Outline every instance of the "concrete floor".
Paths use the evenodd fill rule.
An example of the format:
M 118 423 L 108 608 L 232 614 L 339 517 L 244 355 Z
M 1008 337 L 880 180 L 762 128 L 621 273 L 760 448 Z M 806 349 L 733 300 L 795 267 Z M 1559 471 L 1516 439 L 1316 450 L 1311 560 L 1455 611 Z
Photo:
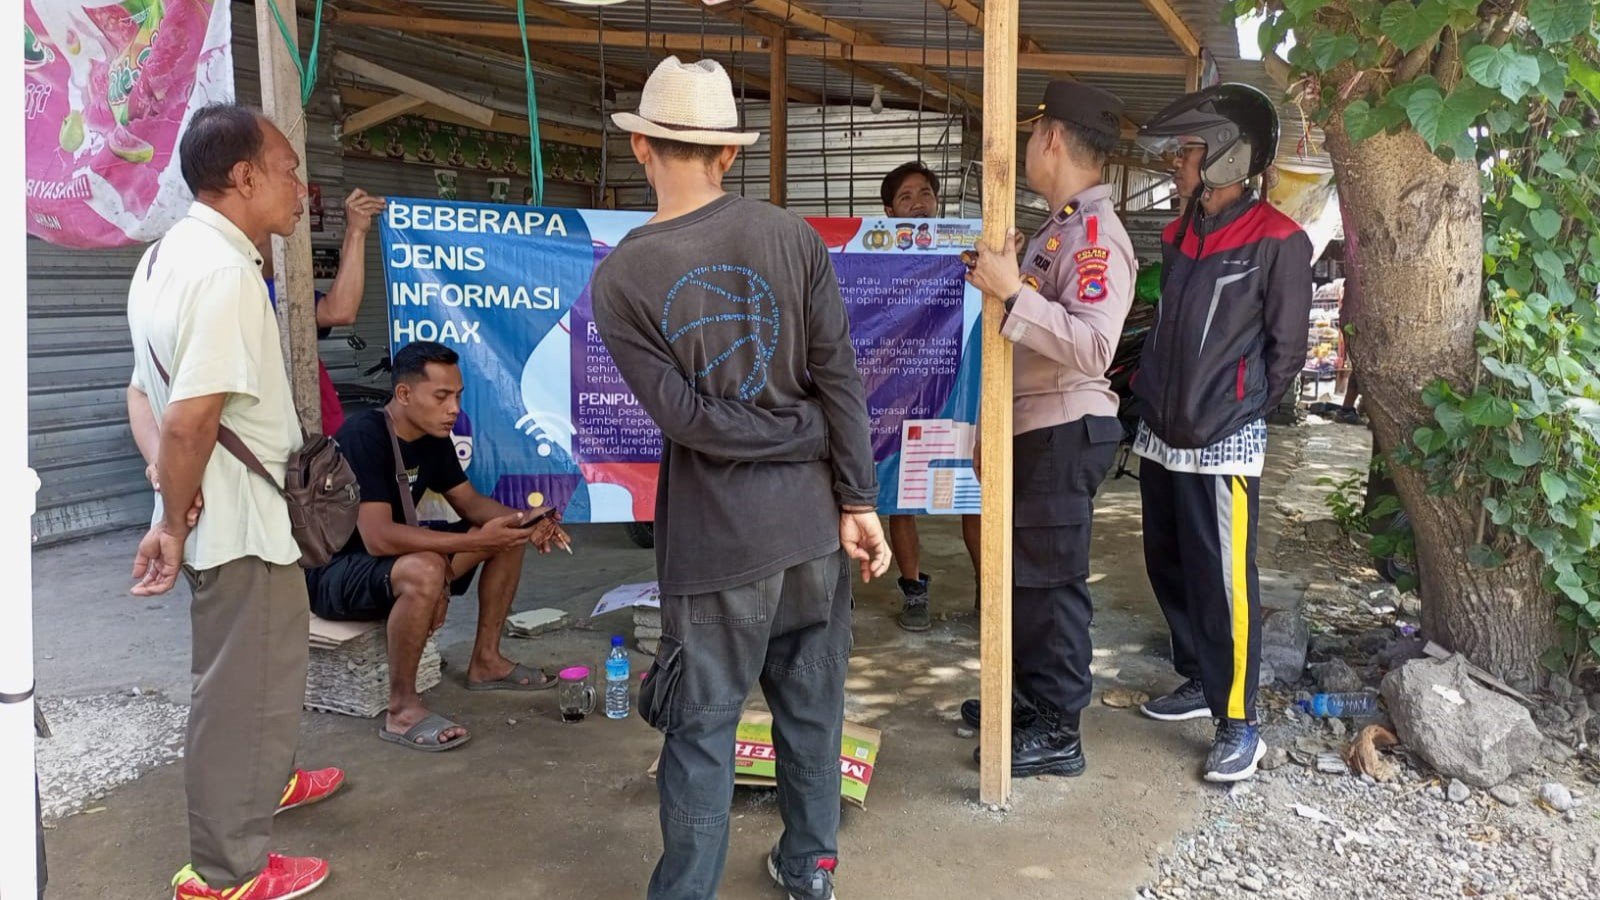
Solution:
M 977 691 L 977 622 L 970 613 L 972 577 L 954 521 L 924 520 L 924 570 L 934 574 L 934 629 L 921 635 L 904 634 L 892 621 L 899 604 L 892 577 L 859 590 L 848 717 L 884 731 L 882 751 L 866 809 L 845 808 L 838 889 L 844 897 L 1128 897 L 1147 878 L 1150 862 L 1178 833 L 1195 825 L 1207 788 L 1197 777 L 1210 724 L 1164 725 L 1094 703 L 1084 722 L 1089 771 L 1081 778 L 1018 781 L 1010 813 L 992 813 L 976 804 L 975 741 L 957 736 L 957 705 Z M 466 887 L 478 898 L 586 898 L 641 895 L 659 849 L 654 786 L 645 772 L 659 748 L 659 736 L 637 719 L 562 725 L 555 716 L 553 695 L 469 694 L 460 683 L 476 611 L 471 599 L 456 602 L 439 642 L 449 669 L 428 703 L 474 729 L 474 743 L 454 753 L 422 754 L 377 741 L 374 721 L 306 713 L 299 756 L 304 766 L 339 765 L 349 770 L 350 787 L 333 801 L 279 818 L 277 848 L 330 857 L 335 875 L 318 896 L 364 898 L 456 896 Z M 124 589 L 135 536 L 125 533 L 36 552 L 34 566 L 39 692 L 44 696 L 74 696 L 152 688 L 183 704 L 187 699 L 188 630 L 184 591 L 155 602 L 131 598 Z M 49 833 L 52 899 L 156 898 L 187 854 L 181 765 L 162 765 L 96 802 L 104 811 L 65 818 Z M 1136 482 L 1110 481 L 1097 504 L 1094 567 L 1097 691 L 1116 684 L 1156 693 L 1171 686 L 1164 623 L 1144 581 Z M 653 578 L 652 554 L 632 547 L 618 525 L 574 528 L 576 555 L 531 558 L 515 609 L 557 606 L 574 616 L 574 627 L 528 641 L 507 640 L 508 655 L 546 667 L 601 659 L 612 631 L 632 631 L 626 612 L 587 622 L 598 595 L 614 585 Z M 773 791 L 740 788 L 735 801 L 732 842 L 723 897 L 776 897 L 759 861 L 780 831 Z

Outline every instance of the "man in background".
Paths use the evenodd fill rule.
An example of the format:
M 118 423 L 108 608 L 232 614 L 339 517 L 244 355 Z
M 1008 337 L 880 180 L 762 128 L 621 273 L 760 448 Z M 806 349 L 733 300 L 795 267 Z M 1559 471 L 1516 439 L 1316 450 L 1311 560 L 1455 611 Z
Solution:
M 903 596 L 903 608 L 897 620 L 902 629 L 915 632 L 928 630 L 931 626 L 929 586 L 932 578 L 921 570 L 920 540 L 916 517 L 912 515 L 892 515 L 888 517 L 890 546 L 899 568 L 898 586 Z M 936 175 L 919 160 L 900 165 L 887 175 L 880 186 L 885 215 L 899 219 L 936 217 L 940 214 L 939 183 Z M 976 574 L 981 550 L 981 521 L 978 515 L 962 515 L 962 537 Z

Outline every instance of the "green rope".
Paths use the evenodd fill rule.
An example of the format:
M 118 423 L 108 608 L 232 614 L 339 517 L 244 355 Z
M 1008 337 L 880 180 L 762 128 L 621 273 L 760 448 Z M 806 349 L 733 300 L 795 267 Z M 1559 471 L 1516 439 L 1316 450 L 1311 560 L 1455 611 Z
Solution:
M 542 205 L 543 197 L 544 172 L 535 82 L 531 61 L 531 52 L 528 39 L 525 0 L 517 0 L 517 14 L 524 58 L 530 139 L 532 197 L 534 205 Z
M 294 51 L 289 54 L 293 61 L 301 82 L 302 106 L 309 105 L 316 83 L 319 56 L 320 38 L 323 20 L 323 0 L 317 0 L 315 9 L 312 42 L 307 59 L 304 63 Z M 275 0 L 267 0 L 267 4 L 271 10 L 287 48 L 295 48 L 298 40 L 291 32 L 281 13 Z

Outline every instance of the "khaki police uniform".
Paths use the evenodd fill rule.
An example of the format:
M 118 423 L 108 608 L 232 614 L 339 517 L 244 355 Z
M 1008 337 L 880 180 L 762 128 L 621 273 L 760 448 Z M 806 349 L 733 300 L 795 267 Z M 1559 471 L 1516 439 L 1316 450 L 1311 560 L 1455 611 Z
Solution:
M 1014 343 L 1014 561 L 1013 639 L 1016 688 L 1021 699 L 1044 709 L 1074 716 L 1090 702 L 1092 601 L 1087 586 L 1094 498 L 1111 465 L 1124 432 L 1117 418 L 1118 399 L 1106 378 L 1132 298 L 1137 265 L 1127 233 L 1116 215 L 1109 185 L 1096 185 L 1062 206 L 1033 236 L 1022 259 L 1023 289 L 1010 301 L 1001 334 Z

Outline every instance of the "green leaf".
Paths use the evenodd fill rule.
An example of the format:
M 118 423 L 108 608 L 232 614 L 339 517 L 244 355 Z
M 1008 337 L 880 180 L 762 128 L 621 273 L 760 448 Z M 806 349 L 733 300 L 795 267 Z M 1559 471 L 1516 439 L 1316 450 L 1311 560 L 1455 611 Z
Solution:
M 1366 100 L 1359 100 L 1350 104 L 1343 113 L 1346 130 L 1353 141 L 1358 143 L 1401 124 L 1407 120 L 1405 110 L 1388 102 L 1382 102 L 1374 108 Z
M 1540 477 L 1541 487 L 1548 502 L 1552 504 L 1560 504 L 1566 500 L 1569 490 L 1566 481 L 1559 476 L 1552 472 L 1543 472 Z
M 1519 467 L 1525 468 L 1533 465 L 1543 458 L 1544 446 L 1542 439 L 1534 428 L 1524 428 L 1520 440 L 1510 441 L 1509 454 L 1512 463 Z
M 1540 81 L 1541 72 L 1537 58 L 1523 54 L 1510 44 L 1497 48 L 1481 44 L 1470 49 L 1464 57 L 1465 70 L 1477 83 L 1485 87 L 1498 90 L 1508 99 L 1514 102 L 1523 98 Z
M 1422 396 L 1424 404 L 1432 409 L 1449 400 L 1455 399 L 1457 395 L 1447 382 L 1442 379 L 1436 379 L 1425 386 Z
M 1465 435 L 1468 430 L 1466 418 L 1461 407 L 1450 404 L 1442 404 L 1434 408 L 1435 419 L 1444 430 L 1447 435 L 1453 438 Z
M 1412 438 L 1419 450 L 1424 454 L 1432 454 L 1437 448 L 1441 448 L 1447 439 L 1439 430 L 1423 426 L 1415 429 Z
M 1571 81 L 1581 87 L 1589 96 L 1591 104 L 1600 103 L 1600 70 L 1588 65 L 1576 52 L 1568 57 L 1567 64 L 1568 75 Z
M 1520 294 L 1526 295 L 1531 290 L 1534 280 L 1533 272 L 1527 266 L 1516 266 L 1505 271 L 1504 277 L 1506 285 Z
M 1569 160 L 1557 150 L 1551 149 L 1543 154 L 1535 164 L 1540 168 L 1559 178 L 1568 179 L 1576 178 L 1576 174 L 1571 170 Z
M 1490 110 L 1487 119 L 1490 129 L 1496 134 L 1516 133 L 1527 126 L 1525 118 L 1515 111 L 1503 107 Z
M 1560 281 L 1565 277 L 1566 265 L 1558 254 L 1549 250 L 1539 250 L 1534 253 L 1534 261 L 1538 268 L 1552 281 Z
M 1538 528 L 1530 530 L 1527 536 L 1530 543 L 1534 545 L 1547 560 L 1556 558 L 1559 554 L 1562 543 L 1561 533 L 1555 528 Z
M 1503 564 L 1505 560 L 1505 555 L 1492 548 L 1482 544 L 1477 544 L 1468 549 L 1468 559 L 1474 565 L 1480 568 L 1490 569 L 1495 568 Z
M 1569 598 L 1580 604 L 1586 602 L 1587 596 L 1582 578 L 1572 571 L 1569 570 L 1558 575 L 1556 579 L 1556 587 Z
M 1276 53 L 1289 31 L 1289 17 L 1280 15 L 1271 18 L 1265 19 L 1258 30 L 1258 47 L 1262 56 L 1266 58 L 1269 54 Z
M 1450 18 L 1451 9 L 1439 0 L 1425 0 L 1415 5 L 1409 0 L 1396 0 L 1385 7 L 1379 21 L 1379 27 L 1382 33 L 1402 51 L 1409 52 L 1431 40 L 1437 40 L 1438 34 Z
M 1298 21 L 1305 22 L 1316 11 L 1327 4 L 1328 0 L 1284 0 L 1284 8 Z
M 1541 73 L 1538 85 L 1539 93 L 1552 104 L 1559 104 L 1566 94 L 1567 86 L 1566 67 L 1548 51 L 1541 49 L 1536 56 Z
M 1354 56 L 1360 47 L 1360 41 L 1355 34 L 1320 31 L 1311 40 L 1309 44 L 1313 64 L 1318 71 L 1328 71 L 1340 63 Z
M 1498 457 L 1489 457 L 1483 461 L 1482 465 L 1485 472 L 1492 477 L 1501 481 L 1514 484 L 1522 481 L 1526 474 L 1525 469 L 1514 464 L 1506 459 Z
M 1530 210 L 1535 210 L 1541 208 L 1543 204 L 1542 198 L 1537 189 L 1530 186 L 1518 176 L 1514 184 L 1511 195 L 1513 200 Z
M 1480 86 L 1462 83 L 1445 98 L 1434 88 L 1422 88 L 1413 93 L 1406 104 L 1407 115 L 1420 136 L 1435 150 L 1452 142 L 1465 133 L 1475 120 L 1487 110 L 1494 97 L 1494 93 Z
M 1502 428 L 1510 425 L 1514 418 L 1514 411 L 1511 403 L 1503 398 L 1486 393 L 1480 392 L 1467 399 L 1462 405 L 1461 412 L 1470 423 L 1479 427 Z
M 1568 41 L 1587 31 L 1594 15 L 1594 6 L 1592 0 L 1530 0 L 1526 14 L 1530 25 L 1546 45 Z
M 1531 213 L 1529 219 L 1530 225 L 1539 236 L 1548 241 L 1554 239 L 1560 231 L 1563 223 L 1562 217 L 1558 211 L 1547 209 L 1538 209 Z

